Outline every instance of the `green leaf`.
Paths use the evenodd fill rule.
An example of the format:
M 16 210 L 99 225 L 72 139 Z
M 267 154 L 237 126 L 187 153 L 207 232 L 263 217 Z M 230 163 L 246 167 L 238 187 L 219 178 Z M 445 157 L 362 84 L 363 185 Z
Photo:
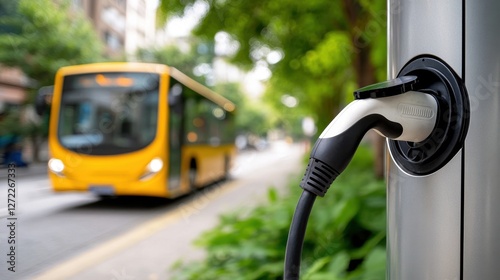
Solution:
M 268 199 L 270 203 L 274 203 L 278 201 L 278 194 L 276 189 L 274 188 L 269 188 L 268 193 Z
M 334 209 L 334 223 L 337 229 L 341 231 L 346 227 L 348 223 L 352 220 L 357 213 L 359 209 L 360 205 L 359 198 L 354 197 L 346 200 L 340 201 L 338 205 Z
M 328 272 L 332 275 L 339 276 L 339 277 L 343 275 L 346 272 L 349 265 L 350 259 L 349 255 L 347 252 L 343 251 L 343 252 L 338 253 L 333 257 L 332 261 L 329 265 L 329 267 Z
M 344 278 L 336 277 L 336 276 L 326 272 L 319 272 L 321 273 L 316 273 L 310 276 L 307 280 L 341 280 Z
M 351 258 L 356 259 L 361 259 L 363 258 L 374 250 L 379 243 L 384 239 L 386 235 L 385 232 L 379 232 L 371 238 L 367 241 L 366 241 L 362 247 L 356 250 L 351 253 Z
M 369 256 L 368 254 L 363 264 L 363 267 L 367 270 L 376 270 L 385 269 L 386 261 L 386 252 L 384 249 L 378 248 L 370 252 Z
M 326 256 L 315 261 L 311 266 L 306 272 L 303 277 L 305 279 L 310 279 L 311 276 L 320 270 L 324 267 L 330 262 L 332 258 L 330 256 Z
M 356 274 L 352 274 L 349 279 L 356 280 L 384 280 L 386 275 L 386 251 L 381 248 L 376 248 L 368 254 L 361 265 Z

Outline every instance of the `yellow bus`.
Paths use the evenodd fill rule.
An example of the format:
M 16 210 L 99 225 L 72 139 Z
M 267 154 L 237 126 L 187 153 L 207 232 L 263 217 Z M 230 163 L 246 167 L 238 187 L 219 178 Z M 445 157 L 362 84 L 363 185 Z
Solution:
M 100 196 L 138 195 L 173 198 L 190 192 L 227 176 L 235 153 L 234 138 L 235 134 L 234 119 L 235 104 L 172 67 L 159 64 L 109 62 L 63 67 L 56 74 L 51 101 L 48 143 L 50 156 L 48 164 L 50 180 L 55 191 L 89 191 Z

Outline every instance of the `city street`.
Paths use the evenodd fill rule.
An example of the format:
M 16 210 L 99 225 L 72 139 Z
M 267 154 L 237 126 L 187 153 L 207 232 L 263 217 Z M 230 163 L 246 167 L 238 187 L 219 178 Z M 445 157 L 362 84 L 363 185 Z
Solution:
M 203 256 L 203 251 L 193 246 L 191 242 L 204 231 L 213 227 L 221 214 L 249 209 L 266 198 L 267 189 L 272 186 L 282 191 L 290 180 L 298 177 L 303 172 L 301 160 L 304 148 L 299 145 L 290 145 L 280 142 L 261 152 L 248 151 L 239 155 L 232 171 L 232 178 L 199 191 L 193 195 L 172 200 L 152 198 L 122 198 L 102 200 L 88 193 L 70 193 L 56 194 L 51 191 L 46 175 L 26 175 L 15 178 L 16 208 L 14 215 L 9 215 L 7 203 L 8 199 L 7 176 L 1 176 L 0 193 L 0 248 L 2 264 L 0 270 L 0 279 L 168 279 L 170 266 L 180 259 L 192 260 Z M 15 263 L 9 263 L 12 258 L 12 250 L 15 254 Z M 8 270 L 15 264 L 15 272 Z M 15 240 L 15 251 L 11 247 L 14 243 L 9 242 Z M 0 169 L 1 173 L 7 173 L 7 169 Z M 13 221 L 16 227 L 9 227 Z M 18 220 L 8 219 L 14 217 Z

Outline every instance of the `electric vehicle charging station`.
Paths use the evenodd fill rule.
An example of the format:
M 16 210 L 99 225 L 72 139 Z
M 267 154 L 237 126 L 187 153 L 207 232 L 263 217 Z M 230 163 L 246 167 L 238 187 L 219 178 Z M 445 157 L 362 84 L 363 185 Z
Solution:
M 468 132 L 462 147 L 448 162 L 421 175 L 410 172 L 403 165 L 407 163 L 397 155 L 396 142 L 388 140 L 390 155 L 387 156 L 388 204 L 388 221 L 387 244 L 388 257 L 387 279 L 498 279 L 500 272 L 499 258 L 500 254 L 500 178 L 498 174 L 500 167 L 500 153 L 498 147 L 500 136 L 499 122 L 500 110 L 500 38 L 498 31 L 500 24 L 500 2 L 495 0 L 483 1 L 450 0 L 435 1 L 390 0 L 388 7 L 388 60 L 389 78 L 395 77 L 406 71 L 405 67 L 416 57 L 429 54 L 438 58 L 449 66 L 465 84 L 468 99 L 470 103 Z
M 304 191 L 299 201 L 291 224 L 285 259 L 285 279 L 299 279 L 300 258 L 307 220 L 316 196 L 324 196 L 334 179 L 345 169 L 365 132 L 372 128 L 387 138 L 388 152 L 386 158 L 387 186 L 387 279 L 450 279 L 497 279 L 500 274 L 500 237 L 500 177 L 496 174 L 500 169 L 500 153 L 497 147 L 500 136 L 498 121 L 500 114 L 500 37 L 496 28 L 500 26 L 500 2 L 495 0 L 481 1 L 452 0 L 434 1 L 388 0 L 388 59 L 389 81 L 363 88 L 355 92 L 356 100 L 346 107 L 321 134 L 312 151 L 309 164 L 301 184 Z

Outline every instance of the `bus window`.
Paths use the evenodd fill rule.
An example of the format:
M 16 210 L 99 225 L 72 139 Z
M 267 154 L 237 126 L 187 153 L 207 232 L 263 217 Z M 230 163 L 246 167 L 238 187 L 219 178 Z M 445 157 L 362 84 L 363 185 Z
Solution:
M 182 114 L 183 102 L 182 98 L 183 88 L 182 84 L 178 83 L 175 79 L 171 78 L 170 84 L 171 86 L 168 93 L 169 115 L 169 128 L 168 132 L 169 146 L 169 189 L 177 189 L 180 185 L 181 161 L 182 134 L 183 136 Z
M 188 143 L 209 144 L 220 144 L 218 129 L 213 113 L 214 108 L 217 107 L 214 103 L 187 89 L 185 111 L 186 109 L 186 139 Z
M 157 74 L 147 73 L 108 73 L 104 74 L 86 74 L 66 76 L 64 80 L 61 101 L 58 136 L 62 145 L 67 148 L 82 153 L 96 155 L 111 155 L 135 151 L 148 145 L 154 138 L 156 134 L 158 107 L 158 87 L 159 79 Z

